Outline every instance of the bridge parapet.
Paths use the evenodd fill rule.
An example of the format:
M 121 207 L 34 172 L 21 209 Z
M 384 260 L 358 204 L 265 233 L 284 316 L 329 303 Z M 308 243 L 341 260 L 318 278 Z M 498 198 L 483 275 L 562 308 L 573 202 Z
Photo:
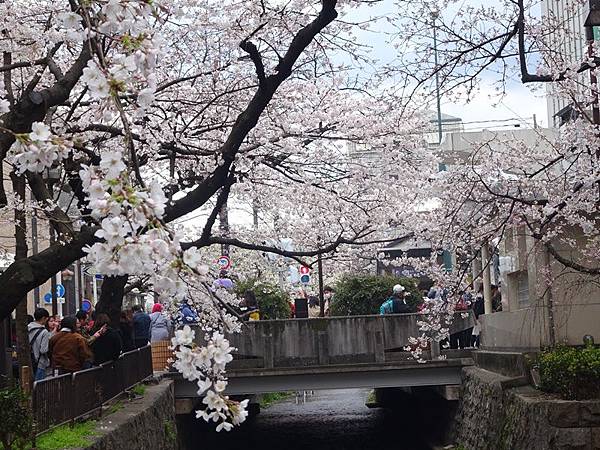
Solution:
M 310 367 L 370 363 L 382 363 L 399 360 L 406 356 L 401 350 L 409 344 L 409 338 L 420 335 L 417 322 L 422 318 L 422 314 L 401 314 L 397 315 L 379 315 L 278 320 L 248 322 L 241 333 L 227 335 L 231 343 L 236 348 L 235 361 L 231 363 L 231 369 L 258 368 Z M 474 326 L 474 316 L 470 311 L 464 318 L 462 313 L 457 313 L 451 326 L 451 333 L 456 333 Z

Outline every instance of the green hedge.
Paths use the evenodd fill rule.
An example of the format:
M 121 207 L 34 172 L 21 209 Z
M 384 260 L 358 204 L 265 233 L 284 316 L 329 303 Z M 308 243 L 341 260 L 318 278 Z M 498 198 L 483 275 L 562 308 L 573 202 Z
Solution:
M 9 387 L 11 386 L 0 389 L 0 440 L 5 450 L 13 450 L 30 448 L 29 441 L 32 425 L 32 420 L 31 413 L 28 406 L 29 398 L 17 387 Z
M 391 276 L 366 276 L 346 275 L 334 286 L 335 292 L 334 299 L 331 306 L 331 315 L 339 316 L 350 315 L 359 315 L 378 314 L 380 305 L 389 297 L 392 295 L 392 289 L 394 285 L 399 284 L 403 285 L 410 294 L 407 300 L 411 305 L 415 306 L 422 302 L 422 297 L 419 291 L 415 280 L 408 278 L 399 278 Z
M 556 393 L 565 399 L 578 400 L 600 398 L 600 349 L 590 345 L 584 348 L 561 346 L 547 350 L 541 353 L 538 360 L 542 389 L 548 392 Z
M 237 283 L 235 289 L 236 294 L 242 297 L 247 290 L 253 290 L 256 297 L 260 311 L 260 316 L 261 320 L 283 319 L 287 319 L 291 317 L 291 313 L 290 298 L 288 294 L 277 286 L 273 284 L 259 281 L 255 279 L 249 279 Z

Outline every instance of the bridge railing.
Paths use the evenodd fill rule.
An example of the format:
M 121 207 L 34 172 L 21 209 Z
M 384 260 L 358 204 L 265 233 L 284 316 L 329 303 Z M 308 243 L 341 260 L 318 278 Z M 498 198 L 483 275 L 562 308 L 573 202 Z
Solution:
M 68 422 L 99 409 L 102 405 L 153 374 L 152 368 L 151 349 L 149 345 L 123 354 L 116 360 L 88 369 L 45 379 L 34 383 L 32 394 L 34 417 L 37 433 L 44 431 L 53 426 Z
M 420 314 L 400 314 L 396 315 L 379 315 L 260 321 L 247 323 L 241 332 L 227 336 L 233 346 L 237 348 L 236 359 L 230 368 L 263 368 L 310 366 L 318 366 L 365 363 L 383 363 L 408 357 L 402 349 L 409 344 L 409 338 L 421 335 L 417 322 L 424 317 Z M 475 326 L 473 312 L 457 313 L 450 328 L 450 334 L 465 330 Z M 435 358 L 439 353 L 434 346 L 428 353 L 428 358 Z

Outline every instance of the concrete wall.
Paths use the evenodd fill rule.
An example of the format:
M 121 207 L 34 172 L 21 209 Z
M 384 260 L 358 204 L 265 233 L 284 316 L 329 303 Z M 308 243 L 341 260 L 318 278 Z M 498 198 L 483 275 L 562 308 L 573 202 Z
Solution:
M 175 412 L 173 382 L 169 380 L 148 386 L 143 398 L 125 404 L 124 408 L 99 420 L 96 426 L 96 435 L 93 439 L 93 443 L 81 450 L 176 450 L 178 446 L 177 431 L 175 421 Z
M 462 394 L 456 418 L 455 433 L 455 441 L 468 450 L 595 450 L 600 449 L 600 400 L 586 401 L 564 401 L 536 390 L 530 386 L 514 387 L 511 379 L 476 367 L 463 368 L 463 381 Z
M 508 231 L 500 249 L 504 264 L 501 264 L 501 277 L 503 312 L 482 316 L 482 347 L 488 349 L 535 349 L 552 344 L 553 334 L 555 343 L 581 344 L 583 335 L 590 334 L 600 341 L 600 277 L 580 273 L 565 267 L 548 254 L 543 246 L 528 235 L 523 226 Z M 590 267 L 596 266 L 597 262 L 585 258 L 578 249 L 582 248 L 585 242 L 583 235 L 574 228 L 565 226 L 562 230 L 563 235 L 570 239 L 569 245 L 556 241 L 552 244 L 560 254 Z M 522 294 L 519 300 L 519 276 L 522 280 L 521 287 L 527 286 L 528 296 Z
M 383 362 L 385 358 L 385 351 L 400 349 L 408 345 L 408 338 L 420 335 L 417 323 L 423 316 L 419 314 L 398 314 L 400 315 L 338 317 L 310 319 L 279 320 L 250 322 L 243 328 L 242 333 L 229 335 L 228 338 L 237 351 L 238 356 L 264 358 L 265 367 L 285 367 L 368 362 Z M 457 313 L 450 332 L 462 330 L 473 326 L 473 315 L 463 318 Z

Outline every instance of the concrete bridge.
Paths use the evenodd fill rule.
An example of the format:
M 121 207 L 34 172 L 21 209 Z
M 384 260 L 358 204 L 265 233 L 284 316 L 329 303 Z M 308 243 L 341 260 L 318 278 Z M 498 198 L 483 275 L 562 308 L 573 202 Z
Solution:
M 242 333 L 229 335 L 230 343 L 238 349 L 234 356 L 234 361 L 228 365 L 229 383 L 227 393 L 232 395 L 297 390 L 368 387 L 446 386 L 460 384 L 461 368 L 472 363 L 469 351 L 440 351 L 446 359 L 439 359 L 440 352 L 438 343 L 425 352 L 426 363 L 418 363 L 403 349 L 408 343 L 409 338 L 419 335 L 417 322 L 422 316 L 418 314 L 404 314 L 280 320 L 250 322 L 243 328 Z M 195 384 L 179 378 L 176 383 L 176 398 L 188 398 L 197 396 Z M 464 318 L 458 312 L 451 327 L 451 334 L 473 327 L 475 321 L 471 312 Z

